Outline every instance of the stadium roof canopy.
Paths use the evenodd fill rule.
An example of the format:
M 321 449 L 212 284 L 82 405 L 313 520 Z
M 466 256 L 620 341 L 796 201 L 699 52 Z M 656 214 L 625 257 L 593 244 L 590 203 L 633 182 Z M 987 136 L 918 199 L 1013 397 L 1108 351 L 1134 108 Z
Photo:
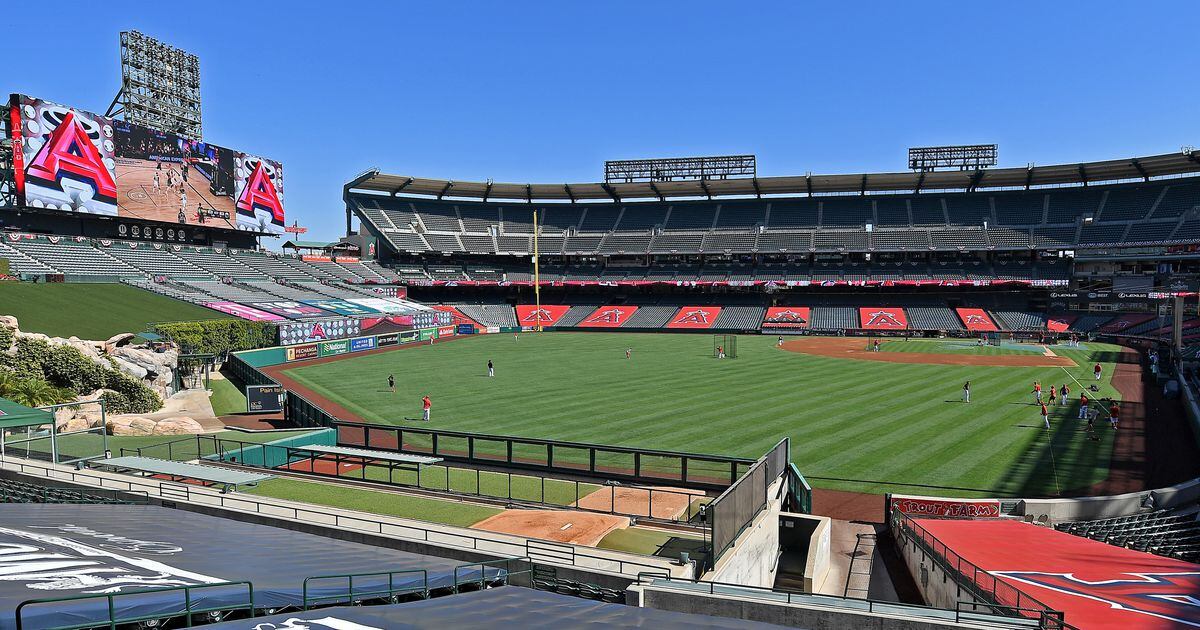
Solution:
M 819 194 L 824 193 L 919 192 L 923 190 L 973 190 L 991 188 L 1029 188 L 1059 185 L 1076 185 L 1200 173 L 1200 149 L 1160 155 L 1083 163 L 982 170 L 786 176 L 658 182 L 533 184 L 455 181 L 386 174 L 373 169 L 346 183 L 345 189 L 389 194 L 486 200 L 563 201 L 688 198 L 703 197 Z
M 0 398 L 0 428 L 13 428 L 49 424 L 53 423 L 54 414 L 49 411 L 28 407 L 6 399 Z

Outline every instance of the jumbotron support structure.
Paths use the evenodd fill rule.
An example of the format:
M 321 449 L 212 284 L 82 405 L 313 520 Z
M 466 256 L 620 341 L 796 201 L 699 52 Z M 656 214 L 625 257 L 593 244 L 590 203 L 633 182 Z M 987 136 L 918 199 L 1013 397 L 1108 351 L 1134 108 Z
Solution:
M 680 180 L 694 180 L 727 179 L 733 177 L 756 177 L 756 157 L 752 155 L 737 155 L 733 156 L 719 156 L 605 161 L 605 183 L 625 182 L 666 182 Z
M 122 86 L 106 114 L 111 117 L 122 113 L 128 122 L 195 140 L 203 140 L 202 126 L 199 61 L 197 56 L 136 31 L 120 32 Z

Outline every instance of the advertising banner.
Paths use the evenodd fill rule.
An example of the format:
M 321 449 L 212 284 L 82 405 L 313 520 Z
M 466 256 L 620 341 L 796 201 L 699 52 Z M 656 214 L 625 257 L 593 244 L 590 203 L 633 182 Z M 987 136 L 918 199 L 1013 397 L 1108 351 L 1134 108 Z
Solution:
M 999 329 L 985 310 L 977 308 L 955 308 L 956 312 L 967 330 L 973 332 L 989 332 L 998 331 Z
M 419 330 L 419 341 L 427 341 L 436 338 L 437 334 L 437 329 L 431 328 L 424 328 Z
M 277 385 L 247 385 L 246 389 L 247 413 L 262 413 L 281 412 L 286 391 L 284 387 Z
M 396 333 L 381 334 L 375 337 L 377 346 L 382 347 L 396 345 L 399 343 L 399 335 Z
M 338 340 L 325 342 L 318 344 L 319 352 L 319 357 L 333 356 L 348 353 L 350 350 L 350 340 Z
M 313 300 L 304 300 L 302 303 L 342 315 L 356 316 L 371 315 L 376 315 L 380 313 L 378 310 L 349 302 L 349 301 L 337 299 L 317 299 Z
M 859 309 L 860 313 L 860 328 L 874 330 L 903 330 L 908 328 L 907 316 L 902 308 L 890 307 L 864 307 Z
M 337 339 L 359 336 L 361 332 L 359 320 L 350 318 L 340 318 L 323 320 L 300 322 L 287 322 L 279 325 L 280 345 L 288 345 Z
M 237 303 L 225 301 L 219 301 L 217 302 L 207 302 L 203 304 L 206 307 L 252 321 L 279 322 L 285 321 L 285 318 L 275 314 Z
M 364 337 L 352 339 L 350 342 L 350 352 L 356 352 L 374 349 L 376 348 L 376 339 L 373 335 L 372 337 Z
M 455 326 L 445 326 L 437 328 L 437 336 L 438 338 L 454 336 L 456 332 Z
M 539 308 L 535 305 L 519 305 L 515 306 L 518 322 L 523 327 L 534 327 L 540 324 L 542 327 L 554 326 L 571 307 L 566 305 L 544 305 Z
M 386 313 L 406 313 L 414 310 L 411 305 L 395 300 L 384 298 L 368 298 L 353 298 L 345 300 L 353 304 L 371 309 L 377 312 Z
M 578 326 L 585 327 L 614 328 L 623 325 L 638 308 L 637 306 L 605 306 L 597 309 L 582 321 Z
M 455 335 L 465 335 L 476 334 L 477 330 L 473 324 L 457 324 L 455 327 Z
M 711 327 L 715 322 L 721 311 L 721 307 L 684 307 L 680 308 L 668 323 L 666 327 L 676 329 L 706 329 Z
M 1000 516 L 1000 502 L 994 499 L 962 500 L 899 495 L 888 495 L 889 514 L 893 510 L 898 510 L 906 515 L 917 516 L 963 518 L 995 518 Z
M 290 362 L 315 358 L 319 356 L 318 346 L 315 344 L 307 344 L 305 345 L 299 345 L 286 348 L 286 361 Z
M 293 318 L 327 317 L 333 314 L 323 310 L 309 305 L 294 301 L 275 301 L 273 302 L 262 302 L 250 303 L 255 308 L 280 315 L 284 317 Z
M 413 343 L 419 340 L 419 334 L 417 330 L 411 330 L 398 333 L 398 340 L 399 344 Z
M 803 329 L 809 328 L 811 308 L 807 307 L 770 307 L 764 315 L 763 327 Z

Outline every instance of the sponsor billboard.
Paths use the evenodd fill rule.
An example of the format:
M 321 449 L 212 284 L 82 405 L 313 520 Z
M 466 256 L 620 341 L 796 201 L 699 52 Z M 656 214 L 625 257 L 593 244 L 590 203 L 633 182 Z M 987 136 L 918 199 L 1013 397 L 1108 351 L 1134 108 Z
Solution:
M 419 334 L 417 330 L 409 330 L 398 333 L 398 342 L 401 344 L 413 343 L 419 340 Z
M 277 161 L 111 119 L 88 111 L 16 93 L 10 97 L 10 124 L 14 150 L 14 178 L 19 204 L 51 210 L 280 234 L 285 224 L 283 201 L 283 168 Z
M 947 517 L 954 518 L 995 518 L 1000 516 L 1000 501 L 993 499 L 965 500 L 947 499 L 939 499 L 924 497 L 896 495 L 888 495 L 889 503 L 889 513 L 895 509 L 907 515 L 914 516 Z
M 770 307 L 764 315 L 763 327 L 807 329 L 809 326 L 811 309 L 807 307 Z
M 721 311 L 721 307 L 681 307 L 667 324 L 666 328 L 683 329 L 703 329 L 710 328 L 715 322 Z
M 282 412 L 286 390 L 280 385 L 248 385 L 246 388 L 247 412 L 254 413 Z
M 202 303 L 205 307 L 216 310 L 242 318 L 253 321 L 278 322 L 286 321 L 284 317 L 252 307 L 233 302 L 223 301 Z
M 352 339 L 350 342 L 350 352 L 357 352 L 376 348 L 376 338 L 372 336 L 373 337 L 365 337 Z
M 344 354 L 350 352 L 350 341 L 346 339 L 341 340 L 324 342 L 318 344 L 319 356 L 322 357 Z
M 877 330 L 901 330 L 909 328 L 906 315 L 902 308 L 892 307 L 864 307 L 859 309 L 860 313 L 860 327 L 864 329 Z
M 999 329 L 990 317 L 987 312 L 982 309 L 976 308 L 955 308 L 956 312 L 968 331 L 977 332 L 989 332 L 998 331 Z
M 333 314 L 321 309 L 295 301 L 275 301 L 273 302 L 259 302 L 251 303 L 250 306 L 265 311 L 289 318 L 298 318 L 327 317 Z
M 289 347 L 285 349 L 285 360 L 289 362 L 315 358 L 319 356 L 318 346 L 315 344 L 307 344 Z
M 437 329 L 433 328 L 423 328 L 419 330 L 419 341 L 427 341 L 436 338 L 437 334 Z
M 540 324 L 542 327 L 554 326 L 571 307 L 564 305 L 543 305 L 539 307 L 535 305 L 517 305 L 515 309 L 519 324 L 523 327 L 534 327 Z
M 375 336 L 377 346 L 382 347 L 396 345 L 399 343 L 399 337 L 398 333 L 389 333 Z
M 452 336 L 456 334 L 456 330 L 455 326 L 451 325 L 452 326 L 442 326 L 437 329 L 437 335 L 439 338 Z
M 477 332 L 475 325 L 471 324 L 457 324 L 455 327 L 455 335 L 465 335 L 476 334 Z
M 598 308 L 581 322 L 578 327 L 590 327 L 613 328 L 623 325 L 638 308 L 637 306 L 606 306 Z
M 300 322 L 287 322 L 279 324 L 279 331 L 280 345 L 293 345 L 302 343 L 315 342 L 359 336 L 361 332 L 359 321 L 351 318 L 339 318 L 323 320 Z

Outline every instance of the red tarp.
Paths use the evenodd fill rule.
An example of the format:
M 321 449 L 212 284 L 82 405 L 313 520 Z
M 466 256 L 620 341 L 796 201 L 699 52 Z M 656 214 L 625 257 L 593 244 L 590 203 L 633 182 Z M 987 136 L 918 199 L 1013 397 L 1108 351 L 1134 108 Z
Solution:
M 804 329 L 809 328 L 810 316 L 810 307 L 770 307 L 764 316 L 763 327 L 786 328 L 793 328 Z
M 1153 314 L 1140 313 L 1142 314 L 1124 314 L 1118 315 L 1098 328 L 1098 332 L 1105 333 L 1119 333 L 1156 318 L 1157 316 Z
M 637 306 L 605 306 L 597 309 L 576 326 L 581 327 L 591 327 L 614 328 L 623 325 L 638 308 Z
M 1195 628 L 1197 613 L 1195 598 L 1200 591 L 1200 565 L 1120 547 L 1034 525 L 1012 520 L 971 520 L 915 519 L 915 523 L 959 556 L 983 570 L 976 579 L 992 592 L 992 576 L 1053 609 L 1063 611 L 1066 622 L 1074 627 L 1101 630 Z M 1015 594 L 995 590 L 1000 600 L 1014 600 Z M 1011 606 L 1014 601 L 1000 601 Z
M 715 322 L 721 311 L 721 307 L 710 307 L 691 306 L 680 308 L 666 326 L 667 328 L 680 329 L 706 329 L 711 327 Z
M 1071 324 L 1079 318 L 1075 315 L 1069 314 L 1056 314 L 1048 316 L 1047 323 L 1047 327 L 1050 332 L 1061 333 L 1067 332 Z
M 893 307 L 864 307 L 859 309 L 860 313 L 861 328 L 876 330 L 902 330 L 908 328 L 908 322 L 904 309 Z
M 519 325 L 523 327 L 533 327 L 539 324 L 543 326 L 554 326 L 571 307 L 566 305 L 548 305 L 542 304 L 539 311 L 537 305 L 519 305 L 515 307 Z
M 999 329 L 990 317 L 988 313 L 982 309 L 976 308 L 955 308 L 956 312 L 968 331 L 977 332 L 987 332 L 998 331 Z

